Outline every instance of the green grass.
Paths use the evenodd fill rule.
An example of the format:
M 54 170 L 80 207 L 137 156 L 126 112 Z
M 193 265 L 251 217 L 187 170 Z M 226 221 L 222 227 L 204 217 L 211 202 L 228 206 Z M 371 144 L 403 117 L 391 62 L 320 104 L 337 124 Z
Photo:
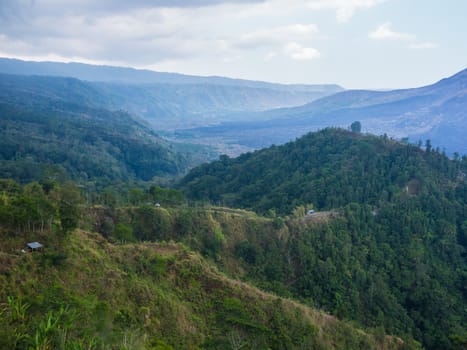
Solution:
M 108 242 L 101 235 L 80 230 L 76 230 L 58 243 L 50 238 L 43 253 L 18 253 L 14 251 L 0 253 L 2 270 L 0 276 L 1 288 L 0 348 L 19 349 L 233 349 L 243 344 L 243 348 L 268 349 L 312 349 L 353 348 L 392 349 L 401 348 L 402 342 L 395 338 L 371 336 L 332 317 L 290 300 L 279 298 L 249 285 L 229 278 L 198 254 L 177 243 L 145 243 L 116 245 Z M 62 258 L 54 259 L 58 255 Z

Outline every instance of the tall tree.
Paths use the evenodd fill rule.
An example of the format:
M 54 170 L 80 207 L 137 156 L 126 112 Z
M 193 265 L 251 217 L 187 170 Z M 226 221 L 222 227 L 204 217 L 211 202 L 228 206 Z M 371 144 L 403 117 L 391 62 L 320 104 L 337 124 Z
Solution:
M 351 124 L 350 128 L 352 132 L 359 133 L 361 132 L 361 127 L 362 127 L 360 122 L 359 121 L 355 121 Z
M 81 194 L 79 188 L 75 184 L 71 183 L 66 183 L 60 190 L 59 210 L 60 220 L 63 232 L 66 233 L 78 227 L 78 224 L 81 217 L 81 209 L 80 205 L 82 202 Z

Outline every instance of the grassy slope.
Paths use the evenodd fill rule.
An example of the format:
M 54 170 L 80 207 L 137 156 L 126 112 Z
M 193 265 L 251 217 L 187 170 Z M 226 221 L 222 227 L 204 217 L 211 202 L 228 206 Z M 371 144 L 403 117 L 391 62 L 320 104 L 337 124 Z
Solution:
M 110 237 L 119 237 L 112 228 L 122 224 L 132 227 L 136 238 L 150 240 L 177 240 L 214 261 L 219 268 L 231 277 L 249 282 L 262 289 L 300 300 L 310 306 L 317 307 L 347 320 L 351 319 L 361 325 L 384 328 L 388 333 L 419 340 L 440 336 L 417 322 L 431 320 L 449 339 L 456 334 L 461 335 L 464 322 L 462 316 L 463 299 L 458 290 L 461 280 L 457 276 L 457 266 L 462 270 L 462 258 L 453 253 L 450 259 L 440 256 L 431 261 L 435 247 L 427 247 L 422 260 L 414 258 L 420 253 L 420 247 L 414 249 L 414 244 L 421 241 L 412 235 L 399 237 L 394 235 L 368 234 L 366 227 L 356 223 L 354 217 L 360 210 L 368 225 L 375 225 L 375 218 L 371 212 L 371 207 L 355 208 L 351 207 L 342 210 L 336 217 L 319 220 L 310 220 L 303 216 L 285 220 L 278 218 L 265 218 L 248 211 L 217 207 L 205 208 L 152 208 L 153 218 L 143 208 L 95 209 L 94 229 Z M 417 274 L 420 268 L 420 263 L 431 267 L 421 283 Z M 140 224 L 145 219 L 145 230 L 141 231 Z M 431 282 L 438 288 L 424 288 Z M 453 337 L 452 343 L 462 344 L 462 338 L 455 342 Z M 379 217 L 384 218 L 386 214 L 380 211 Z M 421 298 L 426 301 L 418 303 Z
M 5 243 L 0 254 L 0 272 L 2 312 L 0 318 L 0 348 L 13 348 L 14 342 L 20 348 L 40 343 L 43 349 L 60 347 L 60 343 L 67 345 L 62 348 L 73 348 L 164 349 L 194 349 L 198 348 L 221 349 L 237 348 L 244 342 L 244 348 L 270 349 L 292 349 L 296 348 L 317 349 L 359 349 L 363 348 L 394 349 L 403 347 L 401 340 L 383 336 L 370 336 L 332 317 L 292 301 L 273 296 L 248 285 L 228 278 L 198 255 L 175 243 L 156 243 L 117 245 L 111 244 L 100 235 L 78 230 L 65 239 L 58 240 L 51 235 L 36 238 L 46 243 L 45 253 L 23 254 L 17 252 L 22 243 L 33 237 L 22 237 L 3 234 Z M 69 305 L 65 311 L 59 311 L 63 305 Z M 14 297 L 14 301 L 6 302 L 8 296 Z

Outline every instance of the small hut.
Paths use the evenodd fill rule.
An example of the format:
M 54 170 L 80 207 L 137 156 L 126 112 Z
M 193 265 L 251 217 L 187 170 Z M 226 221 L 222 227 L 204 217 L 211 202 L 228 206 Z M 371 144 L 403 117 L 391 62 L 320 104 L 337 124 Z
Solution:
M 43 245 L 38 242 L 29 242 L 31 243 L 27 243 L 28 250 L 31 252 L 37 251 L 41 251 L 43 249 Z

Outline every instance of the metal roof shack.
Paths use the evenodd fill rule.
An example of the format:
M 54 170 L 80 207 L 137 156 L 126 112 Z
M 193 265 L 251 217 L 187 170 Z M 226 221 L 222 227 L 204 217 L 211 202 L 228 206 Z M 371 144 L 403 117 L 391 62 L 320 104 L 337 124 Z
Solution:
M 34 251 L 39 250 L 43 248 L 43 245 L 38 242 L 29 242 L 31 243 L 27 243 L 27 247 L 28 247 L 30 251 Z

